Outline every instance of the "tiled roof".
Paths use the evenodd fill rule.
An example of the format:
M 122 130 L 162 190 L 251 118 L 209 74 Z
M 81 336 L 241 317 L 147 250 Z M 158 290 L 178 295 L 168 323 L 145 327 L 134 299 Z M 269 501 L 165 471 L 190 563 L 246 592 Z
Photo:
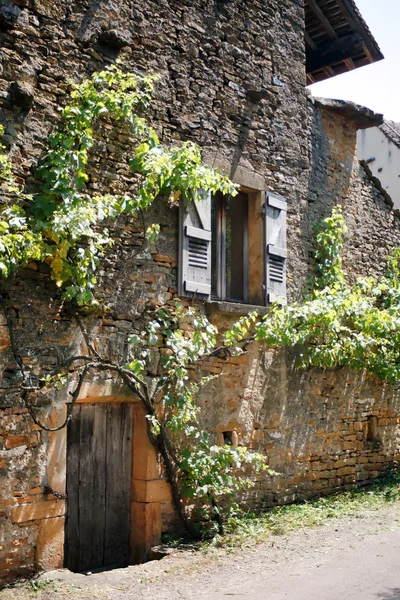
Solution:
M 389 120 L 385 120 L 380 127 L 381 131 L 397 146 L 400 148 L 400 124 Z

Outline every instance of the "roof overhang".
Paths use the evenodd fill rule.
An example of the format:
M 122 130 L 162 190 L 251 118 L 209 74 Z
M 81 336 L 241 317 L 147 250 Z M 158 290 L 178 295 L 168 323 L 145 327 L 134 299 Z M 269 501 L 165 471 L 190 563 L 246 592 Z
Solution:
M 354 69 L 366 65 L 376 62 L 384 58 L 377 43 L 355 4 L 354 0 L 305 0 L 305 29 L 307 82 L 311 84 Z

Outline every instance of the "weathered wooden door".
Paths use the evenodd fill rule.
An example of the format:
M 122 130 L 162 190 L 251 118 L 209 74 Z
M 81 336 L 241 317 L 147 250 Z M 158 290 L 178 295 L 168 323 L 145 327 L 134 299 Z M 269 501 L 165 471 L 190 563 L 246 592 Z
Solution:
M 75 406 L 72 418 L 68 426 L 67 441 L 67 511 L 65 545 L 65 566 L 73 571 L 78 572 L 114 565 L 128 564 L 130 544 L 130 492 L 131 486 L 133 414 L 132 405 L 128 403 L 113 403 L 111 404 L 83 404 Z

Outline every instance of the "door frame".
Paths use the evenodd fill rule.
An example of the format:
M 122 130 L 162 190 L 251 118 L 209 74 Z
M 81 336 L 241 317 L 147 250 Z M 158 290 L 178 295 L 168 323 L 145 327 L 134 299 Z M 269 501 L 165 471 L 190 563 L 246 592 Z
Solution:
M 162 529 L 162 504 L 172 502 L 172 495 L 169 483 L 163 478 L 160 459 L 148 436 L 146 410 L 141 400 L 132 396 L 116 395 L 99 395 L 99 385 L 93 384 L 95 394 L 90 394 L 90 383 L 82 391 L 85 396 L 78 399 L 77 404 L 88 403 L 98 404 L 117 403 L 131 403 L 133 407 L 133 444 L 132 471 L 130 495 L 130 564 L 144 563 L 150 559 L 152 547 L 160 544 Z M 44 519 L 40 525 L 41 529 L 36 548 L 35 556 L 37 567 L 44 570 L 64 567 L 64 536 L 60 533 L 65 530 L 65 518 L 66 508 L 57 514 L 57 539 L 51 534 L 55 524 L 53 519 Z M 49 432 L 47 443 L 46 481 L 61 494 L 65 494 L 66 481 L 67 441 L 67 429 L 65 427 L 58 432 Z M 51 407 L 48 422 L 50 427 L 60 426 L 64 422 L 67 412 L 67 404 L 57 404 Z M 57 503 L 64 504 L 64 500 Z
M 129 403 L 133 405 L 133 442 L 132 471 L 130 497 L 130 564 L 145 562 L 149 559 L 151 547 L 160 544 L 162 527 L 161 518 L 161 503 L 171 500 L 171 491 L 168 482 L 161 478 L 159 457 L 149 438 L 147 431 L 147 420 L 145 407 L 140 399 L 127 396 L 111 396 L 89 396 L 78 399 L 77 404 L 88 404 Z

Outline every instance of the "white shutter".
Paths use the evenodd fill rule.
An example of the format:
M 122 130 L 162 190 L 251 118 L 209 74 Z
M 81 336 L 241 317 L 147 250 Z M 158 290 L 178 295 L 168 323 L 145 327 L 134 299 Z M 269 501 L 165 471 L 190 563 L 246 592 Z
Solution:
M 179 296 L 194 296 L 206 300 L 211 294 L 211 193 L 198 190 L 196 201 L 182 200 L 180 206 L 180 236 L 179 285 Z
M 266 192 L 265 208 L 266 222 L 265 230 L 266 236 L 266 294 L 268 303 L 279 302 L 282 304 L 286 304 L 286 261 L 287 257 L 286 242 L 286 221 L 287 203 L 285 199 L 276 194 Z

